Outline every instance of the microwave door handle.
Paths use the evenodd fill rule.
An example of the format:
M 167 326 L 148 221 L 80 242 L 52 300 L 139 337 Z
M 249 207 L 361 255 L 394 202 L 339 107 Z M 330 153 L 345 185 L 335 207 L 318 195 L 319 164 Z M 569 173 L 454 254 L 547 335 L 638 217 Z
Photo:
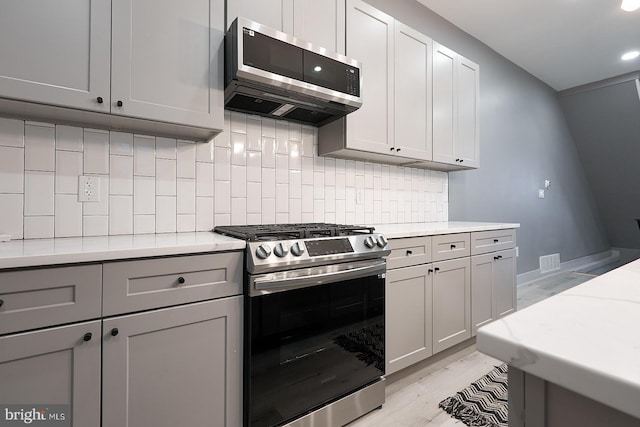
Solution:
M 312 273 L 308 274 L 291 277 L 287 277 L 286 273 L 280 273 L 281 277 L 274 277 L 276 274 L 268 274 L 262 277 L 257 278 L 253 281 L 252 294 L 254 290 L 259 294 L 268 293 L 320 285 L 324 284 L 381 274 L 386 273 L 386 261 L 378 261 L 360 266 L 355 266 L 349 263 L 342 265 L 334 266 L 316 267 L 312 268 Z M 334 267 L 334 269 L 329 269 L 329 267 Z

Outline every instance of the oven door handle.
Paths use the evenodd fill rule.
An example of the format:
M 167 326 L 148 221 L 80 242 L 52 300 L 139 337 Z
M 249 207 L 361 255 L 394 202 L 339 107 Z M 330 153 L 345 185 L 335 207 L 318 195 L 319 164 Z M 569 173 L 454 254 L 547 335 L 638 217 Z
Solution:
M 306 287 L 314 286 L 375 275 L 382 275 L 382 279 L 386 270 L 386 260 L 376 260 L 350 263 L 336 264 L 327 266 L 313 267 L 305 269 L 259 275 L 251 279 L 250 284 L 250 296 L 260 295 Z

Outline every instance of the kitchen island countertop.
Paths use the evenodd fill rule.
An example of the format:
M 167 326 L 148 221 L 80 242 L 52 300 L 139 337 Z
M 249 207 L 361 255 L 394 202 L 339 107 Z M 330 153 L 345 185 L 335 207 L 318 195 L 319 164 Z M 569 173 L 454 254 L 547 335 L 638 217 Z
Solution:
M 246 244 L 244 241 L 211 232 L 194 232 L 192 233 L 176 233 L 106 236 L 19 240 L 0 243 L 0 269 L 86 262 L 97 262 L 110 260 L 199 253 L 234 250 L 243 250 Z
M 527 373 L 561 386 L 640 419 L 640 334 L 636 331 L 640 321 L 640 259 L 572 288 L 480 328 L 477 335 L 477 349 Z
M 403 224 L 382 224 L 374 225 L 376 232 L 382 233 L 388 238 L 399 238 L 412 237 L 458 233 L 484 231 L 506 229 L 519 228 L 521 224 L 515 223 L 468 222 L 460 221 L 446 221 L 442 222 L 407 223 Z

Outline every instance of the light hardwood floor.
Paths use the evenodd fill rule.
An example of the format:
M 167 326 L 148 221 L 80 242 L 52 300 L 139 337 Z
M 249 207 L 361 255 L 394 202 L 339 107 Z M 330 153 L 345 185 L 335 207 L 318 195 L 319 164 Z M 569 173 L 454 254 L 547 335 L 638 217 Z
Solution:
M 453 349 L 442 356 L 437 356 L 438 360 L 412 367 L 388 377 L 386 387 L 386 401 L 382 408 L 373 411 L 348 425 L 350 427 L 383 427 L 464 426 L 463 423 L 451 417 L 437 406 L 440 401 L 462 389 L 502 362 L 476 351 L 475 343 L 465 348 Z M 518 287 L 518 310 L 584 282 L 594 277 L 592 273 L 567 272 Z M 597 273 L 605 272 L 606 268 Z

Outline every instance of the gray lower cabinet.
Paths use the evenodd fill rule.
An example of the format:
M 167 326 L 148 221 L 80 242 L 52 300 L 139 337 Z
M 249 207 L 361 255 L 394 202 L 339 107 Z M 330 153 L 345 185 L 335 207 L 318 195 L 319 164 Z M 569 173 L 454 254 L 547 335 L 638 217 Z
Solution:
M 471 267 L 469 257 L 448 260 L 433 263 L 433 352 L 436 353 L 461 342 L 471 337 Z
M 103 390 L 102 427 L 153 427 L 196 426 L 236 427 L 242 425 L 241 408 L 242 397 L 241 380 L 242 352 L 241 341 L 242 296 L 237 296 L 209 301 L 121 316 L 103 320 Z
M 426 264 L 389 270 L 386 276 L 385 293 L 386 315 L 385 323 L 386 335 L 386 347 L 385 351 L 386 361 L 386 375 L 390 374 L 425 359 L 433 354 L 432 331 L 432 275 L 428 273 Z
M 499 318 L 516 311 L 516 287 L 515 283 L 516 271 L 516 256 L 515 249 L 500 251 L 471 257 L 473 282 L 472 293 L 472 334 L 475 336 L 479 327 Z
M 18 404 L 28 409 L 28 405 L 50 405 L 57 404 L 70 405 L 70 415 L 73 427 L 100 427 L 100 403 L 101 373 L 100 369 L 101 329 L 101 321 L 97 320 L 68 326 L 55 327 L 31 332 L 8 335 L 0 338 L 0 403 L 5 404 Z

